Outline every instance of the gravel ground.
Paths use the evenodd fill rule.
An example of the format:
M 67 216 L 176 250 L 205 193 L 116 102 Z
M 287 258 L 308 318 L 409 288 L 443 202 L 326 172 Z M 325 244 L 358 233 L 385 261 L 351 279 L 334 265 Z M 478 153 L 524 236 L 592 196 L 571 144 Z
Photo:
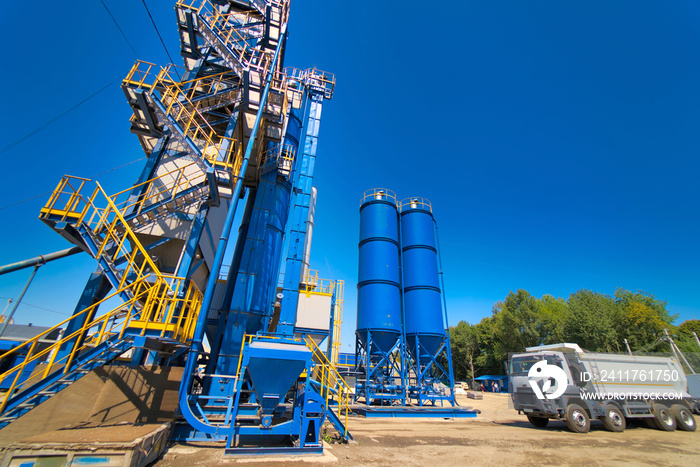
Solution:
M 385 466 L 432 465 L 436 466 L 477 464 L 482 465 L 584 465 L 588 466 L 633 465 L 670 465 L 685 466 L 700 465 L 700 432 L 663 432 L 640 425 L 630 426 L 623 434 L 605 431 L 600 421 L 593 421 L 591 431 L 586 434 L 569 433 L 563 422 L 551 422 L 546 428 L 535 428 L 508 406 L 509 396 L 486 393 L 484 400 L 471 400 L 463 396 L 458 399 L 460 405 L 473 407 L 483 412 L 475 419 L 369 419 L 354 417 L 349 422 L 349 428 L 357 443 L 328 445 L 323 456 L 261 458 L 224 458 L 222 447 L 216 445 L 205 447 L 178 444 L 171 446 L 161 459 L 154 464 L 160 467 L 184 467 L 239 463 L 251 466 L 267 466 L 285 464 L 329 464 L 337 466 Z

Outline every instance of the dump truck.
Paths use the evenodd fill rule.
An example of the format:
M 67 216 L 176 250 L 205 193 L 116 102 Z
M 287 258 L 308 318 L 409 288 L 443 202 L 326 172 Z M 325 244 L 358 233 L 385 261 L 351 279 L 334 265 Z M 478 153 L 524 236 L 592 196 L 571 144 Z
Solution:
M 570 430 L 577 433 L 589 432 L 591 419 L 600 419 L 607 430 L 615 432 L 623 432 L 629 420 L 644 420 L 650 426 L 665 431 L 673 431 L 677 428 L 688 431 L 695 431 L 696 425 L 692 412 L 692 400 L 688 390 L 686 375 L 677 361 L 673 358 L 594 353 L 583 350 L 577 344 L 564 343 L 526 348 L 526 352 L 511 355 L 509 361 L 509 379 L 513 404 L 518 413 L 526 415 L 530 423 L 536 427 L 545 427 L 550 420 L 564 420 Z

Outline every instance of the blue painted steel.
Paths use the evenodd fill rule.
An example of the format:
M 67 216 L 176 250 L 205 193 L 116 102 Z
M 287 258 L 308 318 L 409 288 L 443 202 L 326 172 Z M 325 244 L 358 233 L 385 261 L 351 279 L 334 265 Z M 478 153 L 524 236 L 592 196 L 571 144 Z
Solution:
M 231 202 L 224 222 L 224 226 L 220 237 L 202 301 L 201 309 L 205 311 L 199 314 L 192 341 L 192 348 L 188 356 L 179 391 L 179 405 L 181 412 L 187 421 L 194 429 L 210 433 L 217 433 L 217 427 L 201 421 L 194 413 L 190 404 L 190 392 L 194 378 L 194 373 L 199 356 L 203 349 L 202 341 L 206 327 L 207 313 L 211 306 L 218 276 L 221 267 L 237 207 L 237 203 L 243 188 L 243 177 L 237 179 L 231 198 Z M 240 173 L 244 174 L 248 167 L 258 129 L 263 116 L 264 106 L 261 106 L 257 114 L 240 169 Z M 272 69 L 276 67 L 282 45 L 285 41 L 286 35 L 286 22 L 281 29 L 281 38 L 275 51 L 271 65 Z M 268 73 L 261 98 L 261 102 L 266 102 L 272 79 L 272 73 Z
M 247 370 L 263 414 L 272 414 L 274 410 L 279 404 L 305 368 L 310 364 L 312 354 L 305 345 L 279 344 L 272 342 L 253 342 L 247 349 Z
M 97 308 L 87 313 L 79 314 L 84 310 L 89 307 L 94 305 L 105 298 L 111 288 L 111 284 L 99 267 L 98 270 L 91 274 L 86 284 L 82 294 L 73 312 L 73 318 L 67 323 L 64 335 L 69 336 L 83 328 L 84 325 L 92 320 L 95 315 Z M 60 347 L 56 356 L 56 360 L 60 361 L 68 356 L 76 345 L 81 346 L 85 335 L 79 335 L 68 341 Z
M 359 340 L 371 355 L 380 351 L 386 353 L 395 345 L 401 333 L 400 279 L 399 270 L 399 244 L 398 213 L 396 203 L 385 196 L 378 195 L 370 198 L 360 206 L 360 229 L 358 291 L 357 334 Z M 372 344 L 368 350 L 368 335 L 371 336 Z
M 289 121 L 292 126 L 289 131 L 295 130 L 303 122 L 301 133 L 303 137 L 303 144 L 297 152 L 292 175 L 292 181 L 294 188 L 291 217 L 287 232 L 289 241 L 285 267 L 280 316 L 276 331 L 283 335 L 292 335 L 295 330 L 300 280 L 303 267 L 303 260 L 304 246 L 306 242 L 308 213 L 312 195 L 312 188 L 323 99 L 323 95 L 308 87 L 304 92 L 302 111 L 293 110 Z
M 414 359 L 420 355 L 420 363 L 425 364 L 436 356 L 446 337 L 439 282 L 437 250 L 436 246 L 434 220 L 431 212 L 423 204 L 402 204 L 401 221 L 401 241 L 403 266 L 404 320 L 407 350 Z
M 220 331 L 223 336 L 216 369 L 216 374 L 234 374 L 238 365 L 238 355 L 245 334 L 254 334 L 263 329 L 264 319 L 271 313 L 274 299 L 274 286 L 276 286 L 284 240 L 284 231 L 288 216 L 291 191 L 291 182 L 274 170 L 262 176 L 253 200 L 253 208 L 243 249 L 239 268 L 236 274 L 230 273 L 226 287 L 232 290 L 231 302 L 222 305 L 223 312 L 227 314 L 225 325 Z
M 352 413 L 368 418 L 468 418 L 475 418 L 480 411 L 464 407 L 373 407 L 365 406 L 367 407 L 354 408 Z

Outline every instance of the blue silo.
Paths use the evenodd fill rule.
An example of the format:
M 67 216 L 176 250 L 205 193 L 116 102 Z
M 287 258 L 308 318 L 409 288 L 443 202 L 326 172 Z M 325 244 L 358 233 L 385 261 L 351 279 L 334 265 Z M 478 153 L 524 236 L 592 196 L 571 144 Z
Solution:
M 399 262 L 399 225 L 396 195 L 388 189 L 372 189 L 364 193 L 360 210 L 359 266 L 358 289 L 357 336 L 368 354 L 373 355 L 381 352 L 388 353 L 397 342 L 401 334 L 401 304 Z M 370 339 L 372 343 L 368 349 Z
M 420 361 L 421 365 L 428 364 L 438 353 L 446 337 L 438 269 L 438 262 L 434 220 L 430 202 L 422 198 L 409 198 L 401 202 L 401 247 L 403 274 L 404 325 L 407 351 L 412 358 Z

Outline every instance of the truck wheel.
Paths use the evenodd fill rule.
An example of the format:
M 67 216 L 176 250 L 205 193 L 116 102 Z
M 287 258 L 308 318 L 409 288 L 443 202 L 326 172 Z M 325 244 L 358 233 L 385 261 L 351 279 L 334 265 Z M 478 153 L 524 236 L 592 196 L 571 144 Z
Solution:
M 696 425 L 695 420 L 692 414 L 688 408 L 680 404 L 675 404 L 671 407 L 671 411 L 677 423 L 677 427 L 682 430 L 691 432 L 696 431 L 697 426 Z
M 547 426 L 549 420 L 548 418 L 529 415 L 527 417 L 529 422 L 534 426 L 540 428 Z
M 654 404 L 653 409 L 655 426 L 660 430 L 665 431 L 674 431 L 676 428 L 676 422 L 674 417 L 670 409 L 664 405 L 658 404 Z
M 570 431 L 577 433 L 587 433 L 590 428 L 590 419 L 585 409 L 576 404 L 570 404 L 567 408 L 565 419 L 565 422 Z
M 611 404 L 605 407 L 605 414 L 602 418 L 602 422 L 605 429 L 612 432 L 623 432 L 626 427 L 626 421 L 623 413 L 621 409 L 616 406 Z

